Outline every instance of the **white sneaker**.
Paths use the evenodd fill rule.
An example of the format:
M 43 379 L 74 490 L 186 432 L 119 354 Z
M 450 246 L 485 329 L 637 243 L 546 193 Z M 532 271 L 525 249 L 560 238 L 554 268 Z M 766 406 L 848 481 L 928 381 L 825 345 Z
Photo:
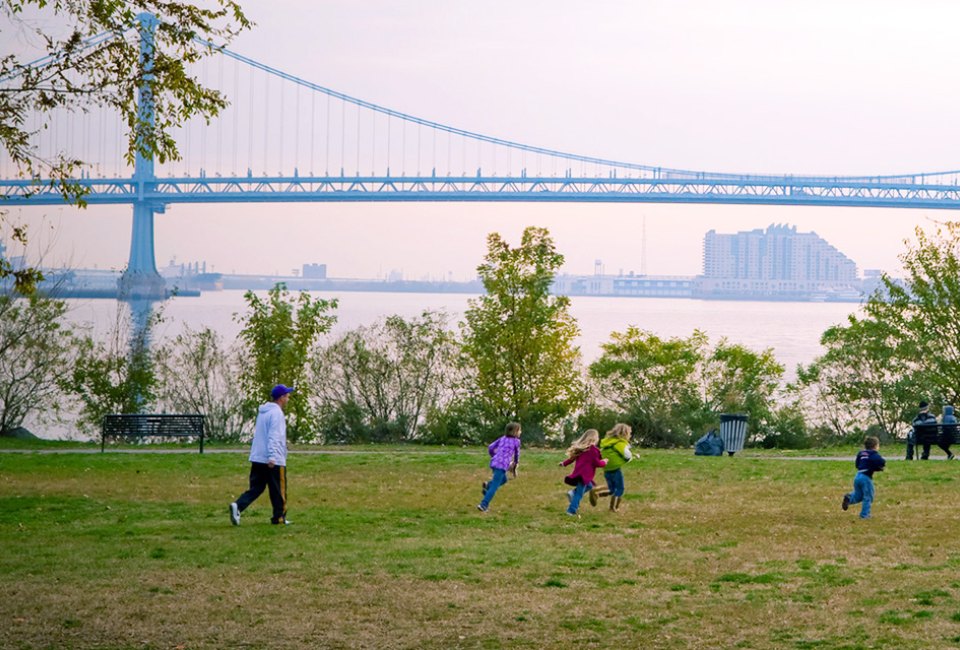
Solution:
M 566 494 L 568 501 L 568 503 L 572 503 L 573 496 L 574 494 L 574 490 L 569 490 Z
M 232 502 L 229 507 L 231 523 L 235 526 L 238 526 L 240 522 L 240 512 L 236 502 Z

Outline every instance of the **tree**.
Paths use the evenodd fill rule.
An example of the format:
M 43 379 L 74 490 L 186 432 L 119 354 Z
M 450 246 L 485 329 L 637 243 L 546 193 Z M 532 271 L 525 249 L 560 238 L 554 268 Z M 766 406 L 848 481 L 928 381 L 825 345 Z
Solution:
M 152 317 L 147 323 L 136 325 L 118 309 L 116 322 L 106 338 L 98 343 L 89 334 L 78 339 L 76 360 L 71 371 L 61 384 L 62 389 L 76 397 L 81 403 L 78 425 L 90 433 L 99 427 L 105 415 L 116 413 L 140 413 L 151 408 L 156 402 L 157 377 L 148 344 L 152 328 L 159 315 Z
M 601 346 L 604 354 L 589 366 L 589 374 L 593 381 L 596 398 L 601 405 L 609 404 L 622 413 L 635 428 L 635 439 L 641 444 L 652 446 L 673 446 L 687 443 L 689 439 L 687 422 L 691 415 L 701 412 L 696 375 L 708 337 L 698 330 L 686 339 L 676 337 L 664 340 L 654 334 L 631 326 L 624 333 L 612 332 L 610 341 Z
M 399 316 L 391 316 L 368 327 L 360 327 L 345 333 L 332 344 L 311 356 L 312 376 L 319 407 L 325 414 L 324 436 L 327 441 L 346 442 L 399 440 L 415 440 L 427 415 L 443 407 L 453 397 L 458 350 L 454 334 L 447 329 L 447 315 L 425 310 L 420 317 L 407 320 Z
M 12 286 L 13 292 L 25 296 L 33 293 L 38 283 L 45 278 L 39 269 L 31 266 L 15 267 L 11 261 L 4 255 L 4 246 L 0 240 L 0 291 L 5 289 L 5 278 L 12 278 Z M 25 226 L 13 226 L 11 236 L 12 240 L 25 246 L 27 242 L 27 235 Z M 4 212 L 0 209 L 0 226 L 4 220 Z
M 830 427 L 838 437 L 862 436 L 873 423 L 893 437 L 906 432 L 905 415 L 918 393 L 927 391 L 916 385 L 913 373 L 905 372 L 910 360 L 901 358 L 897 352 L 898 331 L 886 320 L 865 319 L 850 315 L 847 325 L 837 325 L 826 330 L 820 340 L 826 352 L 808 366 L 798 369 L 798 377 L 794 387 L 804 399 L 805 410 L 814 414 L 814 420 Z
M 241 386 L 245 393 L 246 417 L 254 417 L 258 406 L 270 393 L 272 387 L 280 383 L 297 387 L 287 406 L 290 436 L 292 440 L 302 439 L 316 431 L 315 416 L 310 410 L 311 396 L 309 383 L 305 381 L 309 353 L 320 335 L 328 332 L 336 320 L 336 316 L 326 314 L 337 307 L 337 300 L 313 299 L 306 291 L 293 298 L 283 283 L 278 283 L 263 300 L 252 291 L 244 293 L 249 310 L 247 314 L 235 317 L 242 325 L 240 339 L 244 345 L 245 363 L 240 379 Z
M 700 375 L 703 405 L 702 410 L 705 420 L 712 420 L 718 413 L 747 413 L 750 418 L 749 427 L 753 432 L 766 433 L 774 411 L 774 400 L 782 382 L 784 367 L 776 361 L 772 348 L 757 352 L 738 344 L 731 344 L 725 339 L 721 339 L 702 363 Z
M 884 292 L 873 295 L 864 306 L 865 318 L 877 323 L 884 323 L 891 332 L 889 340 L 893 345 L 892 349 L 901 366 L 898 370 L 905 375 L 912 375 L 913 384 L 931 391 L 927 398 L 944 403 L 956 404 L 960 398 L 960 319 L 956 318 L 960 307 L 960 222 L 948 222 L 938 225 L 931 236 L 917 226 L 915 244 L 907 244 L 907 250 L 900 257 L 905 273 L 903 281 L 896 281 L 888 276 L 883 277 Z
M 629 327 L 625 333 L 612 332 L 610 341 L 602 345 L 603 353 L 589 368 L 597 403 L 590 413 L 603 415 L 603 409 L 611 406 L 634 425 L 638 443 L 654 446 L 688 445 L 692 435 L 717 424 L 720 412 L 745 412 L 750 415 L 751 429 L 767 433 L 774 414 L 773 403 L 784 369 L 775 360 L 771 349 L 758 353 L 722 339 L 710 350 L 707 336 L 696 329 L 689 338 L 673 338 L 664 340 L 652 333 Z
M 520 246 L 512 249 L 497 233 L 489 234 L 487 255 L 477 270 L 487 293 L 470 301 L 462 326 L 465 355 L 474 368 L 470 399 L 477 408 L 482 425 L 488 428 L 490 434 L 499 433 L 506 421 L 518 420 L 529 438 L 540 438 L 549 430 L 558 430 L 561 421 L 575 411 L 583 401 L 579 348 L 574 344 L 580 328 L 569 312 L 569 297 L 549 295 L 550 286 L 563 261 L 546 229 L 529 226 L 523 233 Z
M 42 419 L 56 414 L 59 407 L 59 383 L 68 375 L 73 364 L 74 332 L 64 322 L 66 304 L 62 301 L 34 294 L 27 297 L 17 298 L 10 295 L 0 295 L 0 435 L 22 426 L 28 415 L 35 414 Z
M 956 316 L 960 308 L 960 222 L 938 224 L 931 235 L 918 226 L 915 231 L 916 239 L 900 257 L 905 274 L 902 280 L 883 275 L 881 288 L 865 302 L 860 316 L 850 318 L 846 326 L 832 328 L 823 334 L 822 343 L 828 350 L 800 375 L 801 387 L 827 397 L 838 412 L 845 414 L 845 421 L 838 418 L 832 423 L 838 433 L 845 429 L 861 432 L 875 426 L 894 437 L 906 431 L 910 412 L 917 401 L 924 398 L 935 404 L 956 403 L 960 397 L 960 321 Z
M 219 335 L 209 328 L 194 330 L 187 327 L 172 340 L 164 343 L 153 356 L 158 381 L 157 400 L 163 410 L 204 414 L 206 433 L 211 440 L 235 441 L 250 429 L 251 420 L 244 417 L 243 395 L 236 381 L 240 374 L 239 354 L 234 350 L 226 349 Z

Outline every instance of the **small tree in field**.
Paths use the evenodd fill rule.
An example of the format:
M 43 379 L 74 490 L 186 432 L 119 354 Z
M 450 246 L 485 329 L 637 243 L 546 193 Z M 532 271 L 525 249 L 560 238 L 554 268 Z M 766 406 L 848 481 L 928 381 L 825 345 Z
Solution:
M 915 405 L 918 395 L 925 395 L 929 390 L 916 384 L 917 376 L 909 369 L 914 365 L 897 354 L 897 331 L 888 320 L 865 319 L 850 315 L 846 325 L 838 325 L 827 329 L 820 338 L 826 352 L 807 366 L 799 368 L 797 381 L 792 387 L 804 401 L 805 411 L 811 415 L 810 420 L 829 429 L 839 438 L 855 435 L 860 438 L 869 426 L 874 425 L 894 437 L 907 432 L 910 411 Z
M 506 421 L 515 420 L 521 423 L 528 438 L 542 438 L 548 430 L 559 430 L 560 422 L 581 406 L 584 391 L 580 374 L 580 351 L 574 343 L 580 329 L 569 311 L 569 297 L 550 295 L 550 286 L 563 261 L 546 229 L 529 226 L 523 234 L 520 246 L 512 249 L 496 232 L 488 236 L 488 251 L 478 271 L 486 291 L 485 295 L 470 301 L 462 326 L 465 356 L 475 369 L 470 398 L 490 436 L 499 432 Z
M 66 311 L 65 302 L 34 294 L 20 299 L 9 295 L 0 295 L 0 435 L 20 427 L 27 416 L 34 414 L 44 417 L 56 415 L 60 405 L 59 384 L 70 372 L 75 347 L 73 331 L 65 325 L 63 317 Z
M 367 327 L 360 327 L 345 333 L 330 345 L 311 356 L 311 372 L 319 407 L 324 413 L 324 436 L 330 442 L 356 442 L 374 440 L 415 440 L 427 414 L 441 408 L 451 399 L 456 381 L 455 364 L 458 353 L 454 334 L 447 329 L 447 316 L 442 313 L 426 311 L 416 318 L 406 319 L 393 315 Z
M 155 403 L 157 382 L 153 360 L 149 348 L 149 341 L 154 323 L 160 316 L 153 316 L 144 324 L 135 324 L 118 309 L 116 322 L 104 341 L 97 341 L 88 334 L 78 340 L 76 358 L 70 373 L 60 382 L 64 391 L 73 395 L 82 404 L 78 424 L 88 432 L 97 430 L 106 414 L 139 413 L 150 410 Z
M 245 315 L 235 317 L 243 325 L 239 338 L 245 346 L 244 366 L 240 379 L 245 396 L 246 417 L 253 418 L 259 405 L 269 396 L 271 388 L 278 383 L 297 387 L 287 406 L 290 440 L 302 439 L 316 431 L 315 418 L 310 409 L 311 396 L 306 378 L 308 354 L 319 336 L 329 331 L 336 320 L 336 316 L 326 314 L 337 307 L 337 300 L 313 299 L 307 292 L 301 292 L 294 299 L 282 282 L 268 292 L 265 301 L 250 290 L 245 295 L 249 310 Z
M 603 353 L 589 368 L 597 400 L 602 405 L 610 405 L 625 416 L 636 428 L 635 437 L 638 443 L 651 446 L 673 446 L 686 443 L 689 437 L 688 418 L 702 411 L 696 381 L 697 368 L 701 365 L 707 337 L 697 330 L 688 338 L 663 339 L 652 333 L 630 326 L 625 332 L 612 332 L 610 341 L 602 345 Z
M 700 374 L 704 420 L 713 420 L 719 413 L 747 413 L 750 418 L 750 430 L 754 433 L 767 433 L 774 414 L 774 401 L 782 382 L 784 367 L 776 361 L 772 348 L 757 352 L 739 344 L 731 343 L 725 339 L 720 339 L 704 360 Z
M 880 323 L 893 332 L 889 349 L 875 351 L 875 356 L 897 359 L 901 375 L 912 375 L 914 385 L 926 387 L 931 393 L 925 396 L 936 402 L 956 404 L 960 401 L 960 311 L 960 222 L 948 222 L 938 225 L 931 235 L 918 227 L 915 232 L 916 240 L 900 257 L 906 275 L 901 283 L 888 277 L 883 278 L 885 293 L 872 296 L 864 306 L 867 319 Z
M 598 407 L 612 407 L 636 427 L 635 438 L 639 443 L 654 446 L 673 446 L 690 444 L 692 435 L 717 424 L 721 412 L 744 412 L 749 413 L 752 431 L 767 434 L 774 415 L 773 399 L 780 386 L 783 367 L 775 361 L 771 349 L 758 353 L 722 339 L 711 349 L 706 335 L 696 329 L 689 338 L 662 339 L 653 333 L 630 327 L 624 333 L 612 332 L 610 341 L 602 345 L 603 353 L 589 368 Z
M 243 394 L 237 382 L 240 372 L 239 358 L 235 350 L 227 349 L 216 332 L 208 328 L 197 330 L 186 328 L 183 332 L 164 344 L 155 354 L 155 366 L 158 379 L 157 399 L 162 409 L 175 412 L 204 414 L 207 436 L 213 440 L 238 440 L 249 428 L 250 420 L 244 417 Z

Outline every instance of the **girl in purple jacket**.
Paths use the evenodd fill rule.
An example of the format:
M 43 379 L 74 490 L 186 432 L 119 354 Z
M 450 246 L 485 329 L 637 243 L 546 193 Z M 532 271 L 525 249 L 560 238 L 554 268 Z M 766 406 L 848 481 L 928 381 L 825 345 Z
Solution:
M 579 505 L 584 493 L 593 487 L 596 469 L 605 466 L 607 461 L 601 457 L 601 453 L 597 445 L 599 441 L 599 432 L 594 429 L 589 429 L 567 449 L 567 458 L 559 464 L 565 466 L 574 463 L 574 469 L 572 473 L 563 479 L 565 483 L 575 487 L 566 494 L 570 503 L 566 513 L 571 516 L 578 516 Z
M 488 510 L 490 503 L 500 486 L 507 482 L 507 470 L 510 470 L 516 478 L 516 470 L 519 459 L 521 425 L 515 421 L 506 425 L 505 434 L 489 445 L 488 450 L 491 457 L 490 466 L 492 473 L 492 477 L 489 483 L 483 483 L 484 493 L 483 500 L 478 504 L 477 509 L 484 513 Z

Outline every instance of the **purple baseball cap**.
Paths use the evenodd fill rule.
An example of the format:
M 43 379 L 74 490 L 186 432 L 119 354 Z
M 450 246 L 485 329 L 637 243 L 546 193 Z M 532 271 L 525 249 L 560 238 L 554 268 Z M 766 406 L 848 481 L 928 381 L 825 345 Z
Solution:
M 282 384 L 277 384 L 271 391 L 271 397 L 272 401 L 275 401 L 284 395 L 294 392 L 294 388 L 286 386 Z

